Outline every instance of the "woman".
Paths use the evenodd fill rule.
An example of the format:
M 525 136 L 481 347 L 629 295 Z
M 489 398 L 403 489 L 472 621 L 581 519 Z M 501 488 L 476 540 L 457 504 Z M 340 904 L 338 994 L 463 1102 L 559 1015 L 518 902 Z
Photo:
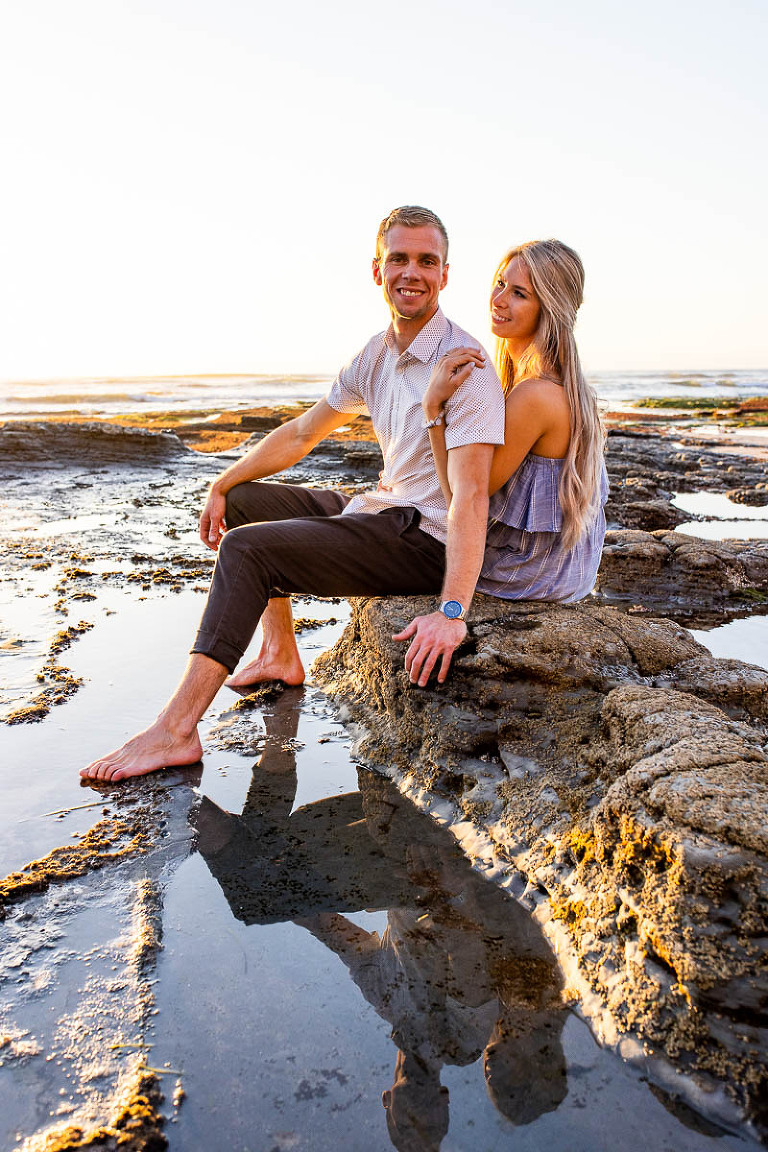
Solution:
M 495 449 L 491 471 L 489 528 L 478 590 L 501 598 L 575 601 L 593 589 L 605 534 L 604 506 L 608 490 L 603 454 L 603 436 L 594 393 L 585 381 L 572 331 L 583 296 L 584 271 L 577 253 L 556 239 L 522 244 L 506 254 L 497 269 L 490 301 L 492 331 L 498 340 L 496 364 L 506 397 L 505 444 Z M 443 415 L 444 404 L 484 359 L 482 352 L 464 347 L 441 358 L 422 402 L 441 485 L 450 503 Z

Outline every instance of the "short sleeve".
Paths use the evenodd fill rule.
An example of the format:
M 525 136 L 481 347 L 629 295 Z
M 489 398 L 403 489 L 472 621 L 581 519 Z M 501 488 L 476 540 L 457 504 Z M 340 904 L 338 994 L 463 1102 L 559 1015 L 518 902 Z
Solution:
M 448 449 L 474 443 L 503 444 L 505 407 L 503 392 L 498 376 L 488 362 L 482 370 L 474 368 L 469 378 L 456 392 L 446 405 L 446 424 L 445 441 Z
M 366 348 L 360 353 L 341 370 L 326 396 L 326 400 L 330 407 L 339 412 L 369 415 L 369 407 L 364 394 L 365 372 Z

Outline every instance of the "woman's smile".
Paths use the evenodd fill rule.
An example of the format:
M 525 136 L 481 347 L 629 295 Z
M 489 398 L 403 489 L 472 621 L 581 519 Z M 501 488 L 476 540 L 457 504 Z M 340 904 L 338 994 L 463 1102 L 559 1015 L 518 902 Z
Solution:
M 541 310 L 539 302 L 533 289 L 527 268 L 519 258 L 515 256 L 499 273 L 491 293 L 491 327 L 494 335 L 525 345 L 533 339 L 537 329 Z

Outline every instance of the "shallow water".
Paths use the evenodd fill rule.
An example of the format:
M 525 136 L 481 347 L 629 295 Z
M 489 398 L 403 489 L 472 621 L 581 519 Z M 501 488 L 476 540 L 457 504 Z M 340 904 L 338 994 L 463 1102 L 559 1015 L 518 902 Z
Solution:
M 752 507 L 736 503 L 723 493 L 677 493 L 672 502 L 676 507 L 695 515 L 713 517 L 707 521 L 691 521 L 679 525 L 675 530 L 680 533 L 702 539 L 725 540 L 768 539 L 768 506 Z M 691 629 L 692 635 L 718 658 L 734 658 L 768 669 L 768 615 L 752 615 L 707 629 Z
M 676 527 L 675 531 L 702 539 L 719 541 L 732 540 L 745 540 L 750 539 L 761 540 L 768 539 L 768 520 L 719 520 L 707 522 L 697 521 L 683 522 Z
M 737 520 L 744 525 L 745 533 L 749 531 L 752 521 L 768 521 L 768 489 L 764 495 L 764 504 L 757 506 L 751 506 L 735 502 L 724 493 L 702 492 L 676 494 L 672 501 L 673 506 L 691 514 L 705 516 L 728 522 Z
M 720 658 L 733 658 L 768 669 L 768 616 L 753 616 L 735 620 L 708 630 L 691 630 L 692 635 L 709 649 L 713 656 Z
M 691 515 L 706 517 L 710 519 L 686 521 L 677 526 L 675 531 L 702 539 L 725 540 L 768 539 L 768 491 L 765 505 L 753 507 L 735 502 L 723 493 L 677 493 L 671 502 L 674 506 Z
M 106 598 L 120 609 L 79 640 L 66 655 L 85 687 L 38 725 L 0 729 L 4 872 L 89 828 L 103 807 L 116 814 L 139 797 L 152 800 L 151 851 L 22 902 L 0 927 L 0 1021 L 13 1042 L 0 1051 L 0 1143 L 10 1148 L 58 1119 L 86 1122 L 106 1118 L 114 1085 L 136 1049 L 116 1045 L 143 1043 L 151 1065 L 164 1070 L 170 1149 L 376 1149 L 397 1146 L 444 1149 L 634 1149 L 642 1142 L 681 1152 L 750 1146 L 707 1125 L 645 1081 L 642 1071 L 597 1046 L 583 1022 L 562 1007 L 556 960 L 528 912 L 471 868 L 448 833 L 402 798 L 391 783 L 354 765 L 342 730 L 322 693 L 311 687 L 285 691 L 251 711 L 236 710 L 234 696 L 223 689 L 204 721 L 205 766 L 98 791 L 77 784 L 76 767 L 97 750 L 116 743 L 146 719 L 147 701 L 168 694 L 199 599 L 191 591 L 142 599 L 110 589 Z M 162 930 L 162 946 L 144 979 L 131 961 L 137 942 L 137 892 L 148 883 Z M 340 632 L 345 605 L 302 603 L 301 615 L 341 621 L 301 635 L 308 660 Z M 54 809 L 90 802 L 99 807 L 46 817 Z M 187 1096 L 178 1107 L 169 1100 L 178 1082 Z M 148 990 L 152 1007 L 141 1015 Z

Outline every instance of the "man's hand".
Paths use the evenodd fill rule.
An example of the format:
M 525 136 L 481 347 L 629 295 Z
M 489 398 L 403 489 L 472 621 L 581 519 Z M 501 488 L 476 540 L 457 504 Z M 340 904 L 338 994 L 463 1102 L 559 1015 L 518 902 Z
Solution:
M 200 537 L 203 543 L 213 550 L 217 550 L 226 530 L 224 518 L 226 507 L 226 497 L 215 489 L 211 487 L 200 517 Z
M 405 629 L 391 638 L 396 641 L 412 639 L 405 657 L 405 667 L 411 682 L 421 687 L 426 687 L 430 675 L 439 659 L 438 682 L 443 683 L 447 676 L 453 653 L 467 635 L 467 627 L 464 621 L 448 619 L 440 610 L 427 615 L 415 617 Z

